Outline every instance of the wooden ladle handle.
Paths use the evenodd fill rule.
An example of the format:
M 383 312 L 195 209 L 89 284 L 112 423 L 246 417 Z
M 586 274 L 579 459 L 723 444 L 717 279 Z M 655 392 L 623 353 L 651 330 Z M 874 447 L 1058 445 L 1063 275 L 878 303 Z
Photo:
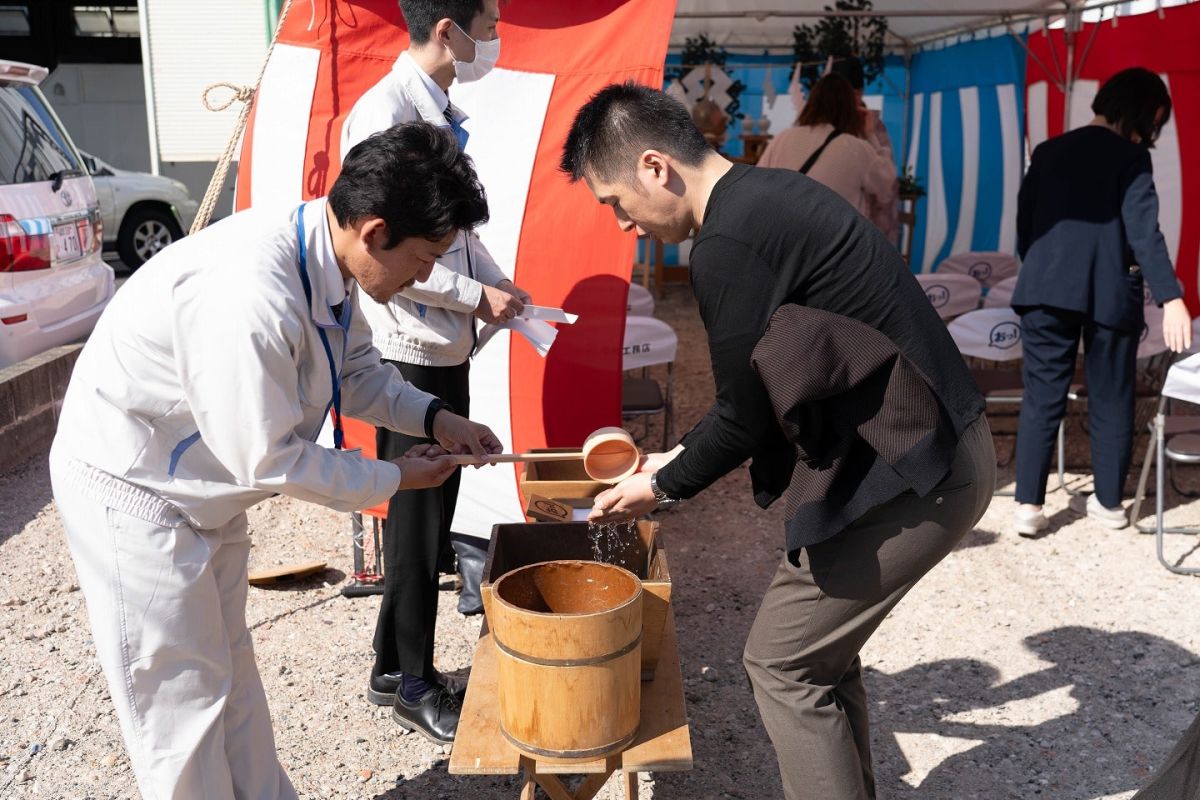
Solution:
M 583 457 L 582 451 L 569 451 L 565 452 L 541 453 L 513 453 L 489 455 L 486 461 L 472 454 L 456 455 L 455 459 L 458 464 L 467 465 L 473 465 L 487 463 L 541 462 L 578 460 Z

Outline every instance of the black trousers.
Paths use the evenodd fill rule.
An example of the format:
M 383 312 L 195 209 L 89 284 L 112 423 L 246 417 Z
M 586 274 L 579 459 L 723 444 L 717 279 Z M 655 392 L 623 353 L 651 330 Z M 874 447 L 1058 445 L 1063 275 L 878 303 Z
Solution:
M 459 469 L 442 486 L 428 489 L 399 491 L 391 499 L 384 527 L 383 550 L 384 587 L 374 640 L 376 656 L 372 674 L 376 676 L 401 671 L 430 680 L 434 680 L 433 657 L 438 598 L 438 565 L 440 555 L 449 548 L 449 538 L 461 477 Z M 430 367 L 397 362 L 392 363 L 411 384 L 450 403 L 458 414 L 469 415 L 469 361 L 454 367 Z M 377 456 L 381 459 L 398 458 L 413 446 L 431 440 L 377 428 Z
M 1058 430 L 1066 410 L 1066 396 L 1073 376 L 1080 338 L 1084 342 L 1088 403 L 1088 424 L 1096 499 L 1108 508 L 1119 506 L 1132 452 L 1136 354 L 1140 334 L 1101 326 L 1080 313 L 1039 306 L 1022 313 L 1022 331 L 1024 395 L 1020 410 L 1016 455 L 1016 502 L 1040 505 L 1044 502 L 1047 479 Z

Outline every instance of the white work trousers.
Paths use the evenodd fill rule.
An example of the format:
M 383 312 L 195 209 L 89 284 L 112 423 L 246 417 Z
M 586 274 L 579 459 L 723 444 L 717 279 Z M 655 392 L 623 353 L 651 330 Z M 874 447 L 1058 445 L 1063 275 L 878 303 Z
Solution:
M 105 674 L 140 791 L 146 800 L 292 800 L 298 796 L 277 757 L 268 707 L 245 618 L 249 541 L 244 513 L 218 529 L 196 530 L 188 525 L 178 511 L 155 496 L 75 460 L 50 466 L 54 493 L 87 606 L 98 657 Z

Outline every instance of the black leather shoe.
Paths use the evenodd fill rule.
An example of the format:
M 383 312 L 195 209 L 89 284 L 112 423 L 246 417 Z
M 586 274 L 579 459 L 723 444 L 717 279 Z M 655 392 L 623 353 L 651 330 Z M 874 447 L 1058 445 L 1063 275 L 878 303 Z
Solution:
M 391 717 L 400 727 L 407 731 L 415 730 L 433 742 L 439 744 L 449 744 L 453 743 L 458 725 L 461 709 L 461 698 L 439 685 L 434 685 L 417 701 L 412 703 L 405 701 L 400 693 L 396 693 Z
M 398 676 L 386 675 L 374 676 L 370 678 L 367 693 L 367 700 L 374 705 L 385 706 L 393 705 L 401 680 Z M 469 673 L 469 668 L 462 670 L 458 670 L 453 673 L 444 673 L 435 670 L 438 681 L 448 690 L 459 697 L 460 701 L 465 694 Z
M 395 696 L 400 684 L 400 677 L 389 675 L 371 675 L 367 692 L 367 698 L 370 703 L 380 706 L 390 706 L 394 704 Z

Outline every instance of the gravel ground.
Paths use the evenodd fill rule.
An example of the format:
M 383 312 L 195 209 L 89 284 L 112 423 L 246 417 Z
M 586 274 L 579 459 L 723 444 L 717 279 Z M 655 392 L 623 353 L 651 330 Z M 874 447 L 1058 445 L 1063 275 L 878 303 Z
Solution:
M 1153 537 L 1091 525 L 1061 491 L 1049 494 L 1052 530 L 1036 540 L 1020 539 L 1008 531 L 1013 500 L 998 496 L 977 529 L 902 602 L 863 651 L 873 707 L 873 742 L 879 798 L 1127 798 L 1142 785 L 1200 708 L 1200 581 L 1171 575 L 1155 563 Z M 515 779 L 447 775 L 445 753 L 419 736 L 402 734 L 386 713 L 364 700 L 377 598 L 346 600 L 338 594 L 352 563 L 345 516 L 279 497 L 251 511 L 252 568 L 312 558 L 326 559 L 331 567 L 321 576 L 273 590 L 251 589 L 248 613 L 271 706 L 280 756 L 303 798 L 516 798 L 519 788 Z M 91 649 L 86 615 L 52 501 L 46 467 L 40 458 L 0 480 L 0 798 L 121 798 L 138 796 L 107 692 Z M 662 773 L 641 784 L 642 798 L 780 797 L 776 765 L 740 666 L 740 651 L 760 598 L 782 553 L 779 511 L 760 512 L 749 496 L 747 473 L 741 468 L 697 499 L 663 515 L 664 537 L 670 550 L 695 767 L 690 773 Z M 702 333 L 687 288 L 672 287 L 658 314 L 681 332 L 676 377 L 679 430 L 685 430 L 705 409 L 713 396 Z M 444 671 L 469 665 L 481 618 L 457 615 L 453 590 L 442 591 L 437 661 Z M 1170 521 L 1200 523 L 1200 510 L 1173 499 Z M 1082 462 L 1083 436 L 1072 428 L 1071 461 Z M 1167 552 L 1184 555 L 1192 542 L 1173 537 Z M 1072 470 L 1075 486 L 1087 487 L 1086 466 Z M 616 798 L 615 780 L 599 796 Z M 1006 453 L 1011 441 L 999 436 L 998 450 Z

